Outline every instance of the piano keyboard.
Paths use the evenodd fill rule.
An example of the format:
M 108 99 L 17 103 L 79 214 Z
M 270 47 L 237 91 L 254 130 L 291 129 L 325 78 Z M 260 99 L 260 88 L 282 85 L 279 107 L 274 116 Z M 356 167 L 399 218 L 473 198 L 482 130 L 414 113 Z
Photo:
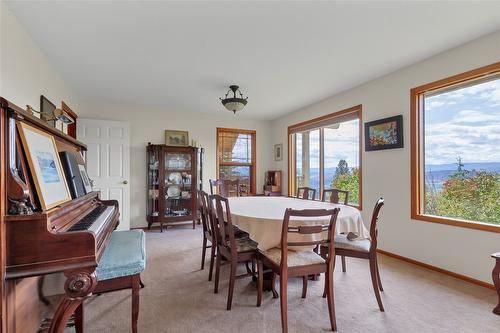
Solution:
M 100 205 L 95 208 L 88 214 L 79 221 L 72 226 L 68 231 L 75 231 L 88 230 L 92 231 L 97 235 L 106 221 L 113 212 L 115 208 L 112 206 Z

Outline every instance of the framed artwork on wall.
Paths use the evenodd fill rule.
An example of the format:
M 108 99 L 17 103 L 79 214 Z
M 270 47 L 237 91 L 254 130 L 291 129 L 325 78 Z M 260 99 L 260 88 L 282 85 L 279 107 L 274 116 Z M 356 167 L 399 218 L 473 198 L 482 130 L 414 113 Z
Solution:
M 283 145 L 282 143 L 280 144 L 275 144 L 274 147 L 274 160 L 277 161 L 282 161 L 283 159 Z
M 53 136 L 36 128 L 18 121 L 18 129 L 35 185 L 42 209 L 45 210 L 50 209 L 63 203 L 71 200 L 71 195 L 66 180 L 55 142 Z
M 395 116 L 365 123 L 365 151 L 383 150 L 386 149 L 403 148 L 403 121 L 402 115 Z
M 175 146 L 188 146 L 189 144 L 189 136 L 188 131 L 170 130 L 165 130 L 165 143 L 166 145 Z

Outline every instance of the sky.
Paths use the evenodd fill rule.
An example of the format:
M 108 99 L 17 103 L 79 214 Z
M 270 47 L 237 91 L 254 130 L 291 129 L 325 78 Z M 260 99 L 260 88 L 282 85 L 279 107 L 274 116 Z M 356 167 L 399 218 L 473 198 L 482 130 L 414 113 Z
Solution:
M 425 114 L 424 127 L 425 137 L 424 141 L 425 149 L 425 163 L 434 165 L 456 163 L 458 155 L 465 164 L 483 162 L 500 162 L 500 77 L 493 80 L 472 86 L 459 89 L 425 98 L 424 106 Z

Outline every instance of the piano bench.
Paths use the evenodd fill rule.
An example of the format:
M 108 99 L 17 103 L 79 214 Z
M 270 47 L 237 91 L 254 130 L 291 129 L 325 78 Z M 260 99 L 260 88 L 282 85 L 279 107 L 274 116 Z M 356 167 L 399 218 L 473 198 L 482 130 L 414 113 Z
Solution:
M 93 294 L 100 294 L 123 289 L 132 289 L 132 332 L 137 332 L 137 323 L 139 311 L 139 291 L 142 284 L 140 277 L 140 273 L 144 271 L 146 263 L 145 232 L 141 230 L 132 230 L 128 231 L 114 231 L 96 270 L 98 283 Z M 77 333 L 83 332 L 83 304 L 75 311 L 75 327 Z

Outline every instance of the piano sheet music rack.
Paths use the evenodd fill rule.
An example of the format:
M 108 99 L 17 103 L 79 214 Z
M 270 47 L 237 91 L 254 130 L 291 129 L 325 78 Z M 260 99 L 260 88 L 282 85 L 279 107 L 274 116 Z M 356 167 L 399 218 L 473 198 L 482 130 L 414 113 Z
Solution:
M 59 153 L 65 151 L 73 153 L 79 162 L 83 162 L 86 149 L 84 144 L 54 128 L 8 101 L 0 97 L 1 158 L 0 187 L 0 238 L 2 249 L 0 260 L 1 265 L 2 291 L 1 311 L 2 317 L 1 332 L 35 332 L 40 324 L 41 311 L 35 309 L 41 305 L 36 296 L 36 278 L 48 274 L 62 272 L 65 276 L 64 294 L 53 316 L 48 332 L 63 332 L 70 317 L 85 298 L 91 295 L 97 283 L 95 269 L 107 245 L 112 232 L 118 225 L 119 218 L 118 203 L 113 200 L 100 200 L 98 192 L 92 192 L 45 211 L 40 210 L 39 202 L 16 126 L 18 122 L 26 123 L 54 136 Z M 40 314 L 38 318 L 32 314 Z

